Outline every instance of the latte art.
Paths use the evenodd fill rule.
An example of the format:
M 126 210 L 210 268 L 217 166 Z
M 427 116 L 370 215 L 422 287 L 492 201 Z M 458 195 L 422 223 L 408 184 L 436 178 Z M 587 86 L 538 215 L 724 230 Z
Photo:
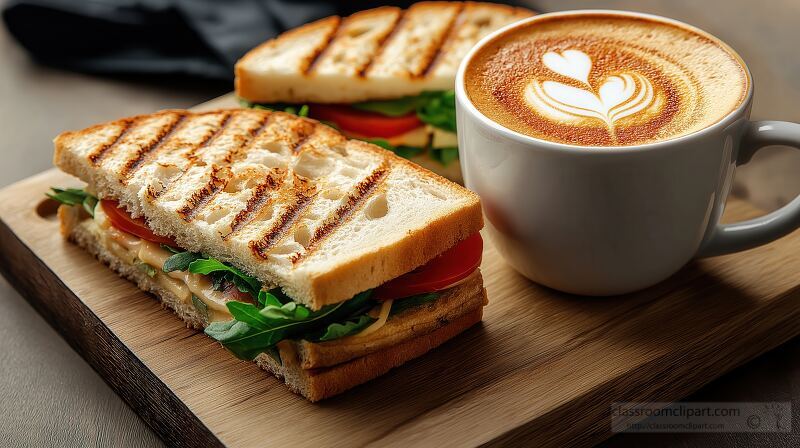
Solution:
M 581 88 L 555 81 L 532 81 L 525 90 L 525 97 L 529 104 L 540 113 L 551 118 L 555 121 L 572 122 L 578 124 L 590 119 L 601 120 L 608 128 L 612 141 L 616 144 L 615 122 L 630 115 L 647 112 L 656 101 L 653 86 L 645 76 L 635 72 L 609 76 L 597 87 L 591 85 L 587 79 L 592 65 L 591 57 L 579 50 L 567 50 L 561 54 L 551 52 L 545 53 L 542 59 L 543 64 L 553 71 L 583 84 Z M 657 107 L 650 111 L 654 114 L 660 113 Z
M 717 122 L 739 105 L 746 95 L 748 84 L 747 76 L 736 56 L 710 37 L 675 24 L 637 17 L 610 16 L 599 13 L 589 13 L 570 18 L 554 17 L 512 29 L 481 48 L 468 64 L 465 80 L 468 95 L 477 108 L 491 119 L 515 131 L 539 138 L 583 146 L 624 146 L 665 140 L 694 132 Z

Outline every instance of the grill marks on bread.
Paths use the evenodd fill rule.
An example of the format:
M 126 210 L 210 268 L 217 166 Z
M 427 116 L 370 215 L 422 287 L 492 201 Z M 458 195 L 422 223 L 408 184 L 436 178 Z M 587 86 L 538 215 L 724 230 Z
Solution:
M 292 153 L 295 155 L 301 152 L 303 148 L 312 136 L 316 127 L 312 122 L 311 126 L 305 127 L 302 130 L 297 141 L 292 147 Z
M 250 241 L 249 246 L 253 253 L 262 259 L 266 259 L 275 245 L 288 236 L 295 225 L 302 217 L 304 213 L 311 204 L 317 193 L 315 188 L 306 181 L 299 177 L 294 177 L 293 182 L 295 191 L 293 195 L 293 199 L 285 205 L 280 214 L 266 233 L 257 240 Z
M 244 154 L 246 154 L 247 150 L 256 140 L 259 136 L 267 127 L 269 123 L 270 115 L 262 116 L 258 121 L 258 126 L 254 128 L 249 129 L 246 135 L 240 139 L 240 143 L 227 152 L 223 159 L 223 163 L 229 165 L 240 158 Z
M 137 120 L 134 118 L 132 119 L 126 119 L 122 120 L 117 124 L 118 130 L 111 139 L 99 146 L 89 154 L 88 158 L 92 164 L 96 166 L 99 165 L 106 154 L 125 137 Z
M 191 221 L 205 206 L 209 204 L 216 194 L 226 187 L 233 174 L 231 167 L 233 161 L 245 153 L 250 146 L 268 125 L 270 115 L 260 114 L 256 119 L 241 128 L 237 126 L 235 132 L 231 126 L 231 134 L 228 138 L 228 146 L 221 155 L 212 154 L 208 157 L 194 157 L 192 165 L 211 165 L 206 184 L 198 190 L 194 191 L 186 202 L 177 212 L 187 222 Z M 222 138 L 222 130 L 216 133 L 215 138 Z M 225 121 L 226 125 L 232 121 L 230 116 Z M 240 113 L 240 117 L 245 116 Z
M 393 17 L 389 17 L 391 25 L 379 30 L 372 39 L 372 44 L 366 52 L 362 50 L 361 55 L 362 61 L 355 72 L 359 78 L 364 78 L 373 64 L 382 54 L 388 42 L 391 42 L 393 37 L 402 26 L 405 20 L 405 10 L 394 11 Z M 346 42 L 337 42 L 341 46 L 346 47 L 348 46 Z M 362 45 L 365 42 L 358 42 Z M 369 12 L 375 11 L 371 9 Z M 364 47 L 360 45 L 360 49 Z
M 280 285 L 291 296 L 314 309 L 345 299 L 416 268 L 482 227 L 479 199 L 472 193 L 374 145 L 344 137 L 334 129 L 311 120 L 280 112 L 237 109 L 207 112 L 167 111 L 106 123 L 80 131 L 62 133 L 56 140 L 55 163 L 66 172 L 79 176 L 100 194 L 117 199 L 136 216 L 146 216 L 155 233 L 174 237 L 182 247 L 228 261 L 265 282 Z M 97 163 L 90 156 L 104 152 Z M 127 171 L 126 183 L 120 181 Z
M 375 76 L 395 76 L 413 78 L 422 77 L 431 65 L 442 46 L 449 31 L 462 8 L 462 3 L 418 3 L 409 8 L 395 30 L 385 44 L 366 73 L 366 77 Z
M 123 183 L 126 183 L 127 179 L 137 170 L 148 156 L 151 152 L 157 151 L 159 147 L 169 139 L 185 120 L 186 115 L 182 114 L 176 113 L 169 123 L 156 133 L 151 141 L 141 146 L 135 151 L 135 155 L 126 162 L 122 167 L 120 171 L 120 177 Z
M 242 110 L 225 112 L 215 126 L 211 126 L 192 139 L 182 135 L 191 131 L 194 119 L 202 114 L 169 111 L 161 113 L 161 126 L 148 129 L 152 137 L 131 144 L 127 158 L 120 165 L 118 175 L 124 184 L 140 170 L 152 164 L 163 164 L 162 156 L 168 159 L 172 151 L 178 152 L 185 165 L 158 192 L 149 187 L 146 194 L 154 201 L 167 200 L 164 193 L 185 183 L 202 179 L 203 185 L 191 191 L 175 211 L 183 221 L 190 222 L 195 219 L 239 178 L 247 186 L 230 188 L 232 195 L 245 188 L 250 192 L 242 209 L 226 211 L 231 216 L 227 233 L 221 232 L 220 239 L 228 240 L 248 226 L 263 222 L 268 205 L 277 209 L 275 216 L 270 216 L 271 225 L 247 244 L 255 255 L 265 260 L 273 250 L 294 232 L 319 197 L 319 188 L 312 177 L 324 177 L 326 173 L 316 173 L 300 166 L 304 151 L 319 161 L 334 155 L 346 156 L 346 138 L 327 127 L 310 120 L 300 119 L 285 114 L 265 111 Z M 350 192 L 343 192 L 341 198 L 300 245 L 304 248 L 290 258 L 295 264 L 307 257 L 326 238 L 333 234 L 377 192 L 391 169 L 385 160 L 360 180 L 356 181 Z M 89 154 L 90 161 L 101 163 L 121 140 L 136 130 L 136 126 L 145 126 L 143 119 L 122 121 L 115 135 Z M 286 166 L 273 167 L 267 170 L 248 169 L 248 157 L 265 150 L 280 153 L 285 160 Z
M 183 220 L 188 222 L 192 220 L 199 210 L 209 203 L 213 197 L 227 185 L 231 175 L 230 170 L 226 167 L 221 168 L 213 165 L 210 175 L 210 180 L 201 188 L 193 193 L 182 207 L 176 211 L 181 216 Z
M 247 53 L 236 65 L 236 89 L 239 96 L 256 102 L 350 102 L 417 94 L 422 90 L 438 90 L 451 88 L 458 65 L 467 52 L 480 38 L 505 25 L 532 15 L 531 10 L 490 3 L 466 2 L 418 2 L 405 10 L 387 6 L 361 11 L 345 18 L 333 16 L 296 28 L 266 42 Z
M 311 48 L 311 53 L 307 55 L 300 68 L 301 74 L 306 74 L 310 72 L 325 50 L 326 50 L 336 34 L 341 24 L 341 19 L 336 16 L 322 20 L 331 23 L 324 31 L 316 45 Z
M 384 162 L 380 167 L 373 171 L 365 178 L 355 186 L 354 190 L 340 206 L 327 218 L 323 222 L 314 232 L 305 248 L 305 251 L 295 254 L 292 258 L 293 264 L 296 264 L 313 251 L 323 239 L 335 233 L 336 229 L 340 227 L 357 211 L 363 208 L 369 198 L 376 193 L 387 176 L 390 169 L 389 165 Z
M 185 149 L 183 156 L 189 167 L 197 163 L 199 159 L 198 156 L 202 150 L 212 144 L 219 136 L 223 134 L 231 121 L 232 113 L 228 112 L 224 114 L 219 125 L 214 129 L 209 129 L 197 143 Z M 173 185 L 178 184 L 187 171 L 184 169 L 176 176 L 170 179 L 158 190 L 154 190 L 151 185 L 148 189 L 148 195 L 151 200 L 157 200 L 163 194 L 171 189 Z
M 401 19 L 403 11 L 396 7 L 387 6 L 358 12 L 342 20 L 335 35 L 329 42 L 327 47 L 320 54 L 312 70 L 305 72 L 312 75 L 319 74 L 345 72 L 351 76 L 362 76 L 380 52 L 384 44 L 393 31 L 397 29 L 397 23 Z
M 196 159 L 198 153 L 211 144 L 225 131 L 231 120 L 232 114 L 231 112 L 224 114 L 223 118 L 219 126 L 215 130 L 207 132 L 202 140 L 196 145 L 190 148 L 189 149 L 185 156 L 188 160 L 192 161 Z
M 463 5 L 459 5 L 458 12 L 449 19 L 447 27 L 443 32 L 436 36 L 437 39 L 428 46 L 426 50 L 428 55 L 426 63 L 417 76 L 425 76 L 435 66 L 440 59 L 440 57 L 446 50 L 444 43 L 450 40 L 454 34 L 454 30 L 456 23 L 460 21 L 463 9 Z
M 282 169 L 277 171 L 275 176 L 271 173 L 266 176 L 265 180 L 260 183 L 254 188 L 251 196 L 243 209 L 237 212 L 230 224 L 230 232 L 222 236 L 223 240 L 227 239 L 251 221 L 257 218 L 260 212 L 270 201 L 270 193 L 280 188 L 284 181 Z

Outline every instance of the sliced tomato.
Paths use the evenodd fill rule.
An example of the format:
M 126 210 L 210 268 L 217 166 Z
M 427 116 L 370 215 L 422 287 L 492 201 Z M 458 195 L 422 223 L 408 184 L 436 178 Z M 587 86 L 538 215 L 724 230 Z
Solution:
M 378 300 L 385 300 L 401 298 L 444 289 L 467 277 L 480 266 L 483 246 L 483 242 L 479 233 L 475 233 L 421 267 L 382 285 L 376 289 L 374 297 Z
M 157 235 L 147 227 L 146 221 L 142 218 L 132 218 L 128 212 L 124 209 L 119 207 L 119 203 L 114 200 L 102 199 L 101 204 L 103 210 L 108 217 L 112 225 L 118 229 L 136 236 L 151 242 L 169 245 L 177 248 L 177 245 L 173 239 Z
M 366 137 L 379 137 L 386 138 L 400 135 L 420 127 L 422 123 L 414 112 L 398 117 L 391 117 L 372 112 L 359 110 L 343 105 L 334 105 L 312 104 L 310 108 L 310 117 L 320 120 L 332 122 L 346 132 L 350 132 Z

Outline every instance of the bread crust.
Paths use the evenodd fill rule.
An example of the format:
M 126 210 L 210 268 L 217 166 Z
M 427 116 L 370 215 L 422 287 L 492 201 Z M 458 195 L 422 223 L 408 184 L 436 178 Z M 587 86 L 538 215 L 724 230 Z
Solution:
M 279 112 L 237 109 L 221 109 L 197 113 L 179 110 L 168 110 L 105 123 L 79 131 L 62 133 L 55 140 L 54 163 L 64 171 L 80 178 L 101 196 L 117 199 L 135 216 L 144 215 L 150 225 L 157 233 L 174 237 L 181 247 L 233 263 L 243 270 L 267 283 L 279 285 L 296 300 L 314 309 L 348 299 L 357 293 L 372 288 L 421 266 L 484 226 L 479 198 L 472 192 L 377 146 L 357 140 L 348 140 L 336 131 L 316 121 Z M 281 139 L 302 138 L 285 163 L 292 169 L 303 157 L 318 160 L 346 160 L 357 156 L 379 166 L 373 174 L 385 169 L 385 182 L 401 183 L 407 186 L 390 189 L 375 187 L 368 194 L 397 195 L 399 204 L 389 208 L 390 213 L 411 214 L 415 221 L 400 220 L 388 227 L 375 227 L 386 238 L 361 246 L 353 239 L 354 249 L 338 252 L 334 263 L 326 261 L 331 255 L 319 251 L 336 238 L 309 247 L 297 247 L 303 261 L 290 258 L 289 267 L 283 268 L 270 257 L 265 258 L 254 255 L 243 240 L 237 247 L 234 238 L 226 241 L 221 230 L 199 232 L 192 215 L 181 215 L 181 208 L 151 198 L 152 176 L 142 176 L 142 182 L 151 182 L 145 193 L 130 187 L 115 166 L 128 166 L 142 158 L 143 169 L 166 169 L 156 156 L 151 154 L 153 147 L 170 146 L 173 140 L 194 138 L 200 132 L 164 131 L 177 122 L 200 121 L 224 116 L 226 121 L 236 120 L 267 123 L 280 122 Z M 209 184 L 189 195 L 175 195 L 174 201 L 186 200 L 188 205 L 204 207 L 216 197 L 234 198 L 220 186 L 239 176 L 254 184 L 277 172 L 265 165 L 246 165 L 255 173 L 246 178 L 237 162 L 219 168 L 214 161 L 194 162 L 174 167 L 177 173 L 209 167 L 211 179 L 200 180 Z M 325 182 L 304 178 L 295 171 L 290 174 L 284 169 L 278 177 L 290 189 L 270 201 L 277 206 L 286 206 L 300 190 L 292 182 L 302 182 L 314 189 L 327 188 Z M 429 195 L 431 199 L 421 211 L 404 205 L 406 189 L 416 195 Z M 281 239 L 298 231 L 298 222 L 290 222 L 280 231 Z M 353 213 L 358 212 L 368 205 L 367 198 L 353 200 Z M 248 140 L 251 131 L 237 129 L 231 139 Z M 206 152 L 218 151 L 227 147 L 206 141 Z M 166 135 L 165 142 L 147 142 L 148 135 Z M 161 150 L 168 155 L 185 149 L 176 143 L 174 148 Z M 125 140 L 125 152 L 113 146 L 119 140 Z M 257 217 L 247 225 L 267 225 Z M 248 187 L 241 195 L 255 191 L 255 187 Z M 206 193 L 217 194 L 209 199 L 202 196 Z M 349 218 L 343 217 L 340 226 L 346 225 Z M 90 157 L 98 154 L 99 161 L 93 162 Z M 274 144 L 286 145 L 283 140 L 276 140 Z M 247 151 L 238 157 L 247 158 Z M 363 223 L 373 225 L 368 218 Z
M 288 357 L 282 354 L 281 362 L 263 353 L 254 360 L 262 368 L 284 380 L 290 389 L 312 401 L 317 401 L 340 393 L 379 376 L 409 360 L 426 353 L 480 320 L 487 296 L 479 272 L 466 282 L 447 293 L 433 304 L 406 311 L 391 319 L 385 326 L 362 341 L 352 338 L 348 338 L 322 343 L 303 341 L 290 341 L 294 349 Z M 86 250 L 122 277 L 131 281 L 144 291 L 152 293 L 163 306 L 172 310 L 190 328 L 201 330 L 208 324 L 191 303 L 185 303 L 137 268 L 121 260 L 102 245 L 98 227 L 79 206 L 61 205 L 58 210 L 59 227 L 63 236 Z

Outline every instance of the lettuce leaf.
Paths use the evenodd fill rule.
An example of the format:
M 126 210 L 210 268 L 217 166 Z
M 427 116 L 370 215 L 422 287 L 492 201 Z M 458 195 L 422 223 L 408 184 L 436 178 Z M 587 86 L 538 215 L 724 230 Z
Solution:
M 426 100 L 422 106 L 417 109 L 417 115 L 423 122 L 440 129 L 455 133 L 456 127 L 455 94 L 454 90 L 447 90 L 449 91 L 433 92 L 424 93 Z

